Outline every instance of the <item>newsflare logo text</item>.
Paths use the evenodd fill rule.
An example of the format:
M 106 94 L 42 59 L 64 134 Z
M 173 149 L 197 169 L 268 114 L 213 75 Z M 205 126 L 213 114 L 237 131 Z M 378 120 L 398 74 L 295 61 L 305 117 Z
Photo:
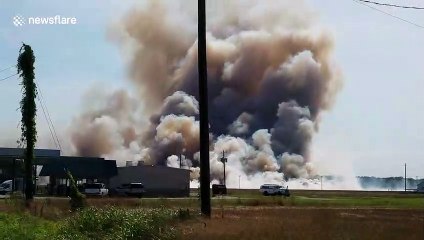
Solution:
M 17 27 L 21 27 L 25 25 L 73 25 L 77 24 L 77 18 L 73 17 L 64 17 L 59 15 L 47 17 L 22 17 L 24 16 L 17 14 L 19 15 L 15 15 L 12 19 L 12 23 Z

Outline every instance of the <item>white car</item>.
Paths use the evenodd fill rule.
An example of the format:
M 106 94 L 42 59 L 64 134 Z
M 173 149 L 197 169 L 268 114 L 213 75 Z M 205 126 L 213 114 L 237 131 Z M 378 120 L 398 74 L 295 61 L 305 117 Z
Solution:
M 4 182 L 0 184 L 0 193 L 1 195 L 5 195 L 10 193 L 14 190 L 12 189 L 13 187 L 13 180 L 8 180 L 4 181 Z
M 271 195 L 279 195 L 290 196 L 290 194 L 288 188 L 283 188 L 282 186 L 275 184 L 265 184 L 260 187 L 260 192 L 264 195 L 266 196 Z
M 108 194 L 108 190 L 105 186 L 105 184 L 101 183 L 94 183 L 90 184 L 86 184 L 84 188 L 84 192 L 86 195 L 97 196 L 101 196 L 101 197 L 109 195 Z

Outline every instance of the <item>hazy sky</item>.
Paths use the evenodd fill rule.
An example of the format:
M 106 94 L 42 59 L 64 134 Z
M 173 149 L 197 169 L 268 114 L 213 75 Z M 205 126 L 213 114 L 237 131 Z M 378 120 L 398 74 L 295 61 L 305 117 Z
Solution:
M 350 0 L 308 0 L 309 5 L 319 14 L 319 23 L 333 34 L 336 44 L 334 54 L 335 60 L 342 69 L 344 77 L 344 87 L 337 97 L 335 107 L 323 116 L 320 130 L 313 142 L 314 158 L 337 168 L 351 164 L 356 175 L 399 176 L 403 174 L 403 162 L 409 165 L 409 176 L 413 177 L 417 176 L 424 177 L 424 97 L 420 96 L 424 88 L 424 28 L 420 28 L 393 18 Z M 37 58 L 36 75 L 51 116 L 57 129 L 64 129 L 81 108 L 81 100 L 87 89 L 99 83 L 106 89 L 110 89 L 130 86 L 126 80 L 125 61 L 122 56 L 121 49 L 107 38 L 107 29 L 111 22 L 116 21 L 129 9 L 135 5 L 135 1 L 107 0 L 80 0 L 76 1 L 54 0 L 0 0 L 0 70 L 15 64 L 20 45 L 23 40 L 33 47 Z M 20 87 L 15 77 L 6 81 L 0 82 L 0 146 L 18 139 L 19 131 L 17 126 L 21 114 L 17 111 L 20 95 Z M 15 27 L 12 23 L 12 17 L 18 14 L 25 16 L 51 16 L 60 15 L 78 18 L 78 24 L 73 26 L 33 26 Z M 424 11 L 395 9 L 383 7 L 377 8 L 424 26 Z M 47 139 L 49 135 L 42 112 L 39 112 L 40 135 Z M 389 1 L 393 3 L 424 6 L 424 2 L 417 0 Z M 14 68 L 0 73 L 0 79 L 15 73 Z M 40 147 L 48 147 L 48 142 L 40 142 Z

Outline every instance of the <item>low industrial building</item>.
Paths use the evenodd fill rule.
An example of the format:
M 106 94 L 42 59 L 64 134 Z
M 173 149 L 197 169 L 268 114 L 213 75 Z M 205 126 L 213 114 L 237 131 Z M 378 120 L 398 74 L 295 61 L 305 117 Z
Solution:
M 102 158 L 75 157 L 61 156 L 58 160 L 49 162 L 43 166 L 39 174 L 40 177 L 49 177 L 49 182 L 47 186 L 47 193 L 50 195 L 67 195 L 69 190 L 68 186 L 69 186 L 67 171 L 71 173 L 73 178 L 79 183 L 85 183 L 100 182 L 109 185 L 109 179 L 117 174 L 116 160 L 106 160 Z
M 110 179 L 110 187 L 115 188 L 121 186 L 122 184 L 137 183 L 143 183 L 146 192 L 144 196 L 159 197 L 188 197 L 190 190 L 190 171 L 185 169 L 173 168 L 162 166 L 154 166 L 141 164 L 137 166 L 133 166 L 117 167 L 118 174 Z
M 113 189 L 123 184 L 136 183 L 143 183 L 146 192 L 144 196 L 167 197 L 189 197 L 190 170 L 158 166 L 145 165 L 141 163 L 137 166 L 128 165 L 124 167 L 117 167 L 116 160 L 106 160 L 102 158 L 61 156 L 60 150 L 40 149 L 36 149 L 34 163 L 37 167 L 37 193 L 41 194 L 65 196 L 69 194 L 69 183 L 67 171 L 71 173 L 73 177 L 78 183 L 101 182 L 105 184 L 109 189 Z M 6 180 L 19 178 L 22 179 L 24 175 L 24 163 L 23 161 L 24 149 L 20 148 L 0 148 L 0 183 Z
M 417 185 L 417 192 L 424 193 L 424 181 L 423 181 Z
M 37 189 L 37 193 L 51 195 L 67 195 L 69 192 L 69 183 L 67 173 L 68 170 L 77 182 L 101 182 L 108 183 L 109 179 L 117 174 L 117 170 L 116 161 L 110 160 L 106 160 L 102 158 L 74 157 L 61 156 L 60 150 L 40 149 L 35 149 L 34 157 L 35 155 L 34 164 L 38 170 L 36 181 Z M 24 157 L 24 149 L 20 148 L 0 148 L 0 181 L 19 178 L 23 178 L 24 167 L 23 155 Z

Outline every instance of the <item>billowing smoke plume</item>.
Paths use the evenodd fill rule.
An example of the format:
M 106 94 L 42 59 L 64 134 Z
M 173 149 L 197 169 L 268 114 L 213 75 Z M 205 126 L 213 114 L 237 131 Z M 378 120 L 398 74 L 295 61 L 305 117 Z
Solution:
M 340 85 L 340 75 L 331 60 L 332 37 L 314 26 L 310 12 L 300 3 L 291 1 L 226 1 L 209 20 L 207 41 L 209 102 L 211 138 L 211 173 L 214 180 L 223 180 L 223 165 L 220 159 L 224 150 L 227 158 L 227 181 L 234 182 L 239 180 L 257 182 L 272 181 L 279 182 L 286 178 L 313 177 L 316 173 L 310 160 L 310 145 L 314 134 L 318 129 L 320 114 L 331 107 Z M 72 139 L 76 154 L 103 156 L 123 161 L 135 161 L 142 160 L 148 163 L 180 167 L 180 155 L 182 167 L 191 169 L 193 178 L 198 177 L 199 152 L 197 47 L 196 38 L 196 20 L 188 13 L 172 11 L 158 1 L 152 1 L 146 8 L 133 10 L 113 27 L 113 34 L 129 56 L 129 76 L 136 89 L 134 98 L 124 91 L 113 93 L 106 101 L 106 105 L 87 111 L 76 119 L 72 128 Z M 143 124 L 138 114 L 147 116 L 149 123 Z M 143 114 L 138 109 L 143 105 Z

